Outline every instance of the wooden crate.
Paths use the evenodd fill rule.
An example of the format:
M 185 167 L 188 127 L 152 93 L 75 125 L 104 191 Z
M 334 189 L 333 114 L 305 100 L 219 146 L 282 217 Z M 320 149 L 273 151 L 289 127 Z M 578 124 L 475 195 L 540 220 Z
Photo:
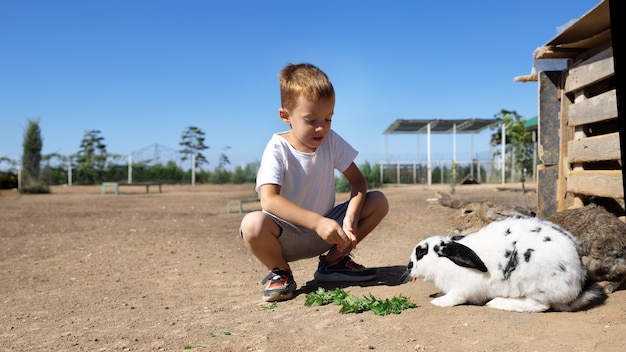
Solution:
M 579 63 L 571 65 L 565 73 L 564 86 L 562 92 L 562 119 L 566 124 L 561 136 L 567 143 L 561 145 L 563 156 L 563 170 L 561 182 L 565 182 L 565 191 L 573 197 L 571 203 L 566 197 L 558 206 L 558 211 L 568 207 L 578 207 L 583 205 L 583 199 L 586 195 L 620 199 L 624 198 L 622 178 L 617 105 L 614 75 L 613 50 L 610 46 L 606 48 L 593 48 L 600 51 Z
M 623 206 L 624 196 L 616 88 L 609 5 L 607 1 L 603 1 L 572 25 L 534 53 L 535 61 L 557 59 L 567 62 L 562 70 L 538 70 L 530 76 L 522 76 L 521 81 L 537 80 L 539 84 L 539 156 L 542 162 L 538 169 L 538 212 L 540 216 L 547 216 L 566 209 L 583 206 L 586 197 L 593 196 L 613 199 Z

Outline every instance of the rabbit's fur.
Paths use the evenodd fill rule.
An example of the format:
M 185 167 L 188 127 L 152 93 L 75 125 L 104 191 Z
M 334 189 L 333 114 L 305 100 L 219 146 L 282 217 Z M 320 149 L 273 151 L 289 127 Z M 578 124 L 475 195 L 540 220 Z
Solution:
M 626 280 L 626 224 L 611 212 L 607 211 L 604 207 L 593 204 L 589 204 L 581 208 L 571 209 L 559 212 L 544 219 L 557 225 L 569 232 L 575 237 L 580 247 L 583 262 L 587 270 L 587 280 L 594 282 L 598 282 L 604 289 L 607 294 L 616 291 Z M 457 235 L 466 235 L 478 231 L 489 223 L 517 215 L 528 216 L 536 216 L 533 212 L 523 208 L 503 205 L 498 205 L 491 202 L 464 202 L 457 200 L 452 200 L 447 196 L 438 193 L 440 204 L 460 209 L 460 212 L 452 217 L 450 223 L 450 233 Z
M 576 311 L 589 308 L 602 302 L 607 298 L 602 288 L 595 284 L 585 287 L 585 269 L 580 256 L 578 245 L 571 234 L 550 222 L 528 217 L 513 217 L 504 220 L 493 222 L 474 233 L 458 238 L 442 236 L 429 237 L 419 243 L 411 253 L 408 268 L 410 279 L 422 278 L 426 281 L 432 281 L 443 294 L 431 301 L 434 305 L 448 307 L 463 304 L 487 305 L 498 309 L 522 312 L 539 312 L 551 309 L 558 311 Z

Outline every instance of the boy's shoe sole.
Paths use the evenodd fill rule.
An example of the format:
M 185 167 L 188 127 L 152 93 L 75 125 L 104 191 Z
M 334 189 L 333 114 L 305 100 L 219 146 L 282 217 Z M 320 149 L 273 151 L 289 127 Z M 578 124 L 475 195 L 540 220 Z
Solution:
M 294 295 L 293 291 L 282 293 L 278 291 L 267 292 L 265 291 L 263 292 L 263 296 L 262 298 L 264 302 L 271 302 L 282 301 L 291 299 Z M 294 286 L 294 290 L 295 292 L 295 288 Z
M 266 302 L 270 302 L 287 300 L 292 298 L 296 289 L 296 283 L 292 276 L 291 272 L 281 269 L 275 269 L 265 277 L 262 282 L 264 284 L 268 281 L 270 281 L 263 292 L 262 300 Z M 281 286 L 281 283 L 284 279 L 285 281 Z M 277 287 L 270 288 L 275 285 Z
M 366 268 L 359 264 L 353 262 L 349 256 L 345 256 L 336 262 L 324 265 L 322 263 L 323 257 L 320 257 L 320 262 L 318 268 L 314 274 L 315 280 L 321 282 L 361 282 L 374 280 L 377 276 L 376 269 Z

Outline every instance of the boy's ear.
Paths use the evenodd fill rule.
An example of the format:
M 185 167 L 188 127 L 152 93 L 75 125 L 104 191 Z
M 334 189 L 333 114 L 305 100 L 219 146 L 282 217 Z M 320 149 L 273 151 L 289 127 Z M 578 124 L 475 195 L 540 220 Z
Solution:
M 283 108 L 281 108 L 278 110 L 279 116 L 283 122 L 289 125 L 291 124 L 290 121 L 290 116 L 289 112 L 285 109 Z

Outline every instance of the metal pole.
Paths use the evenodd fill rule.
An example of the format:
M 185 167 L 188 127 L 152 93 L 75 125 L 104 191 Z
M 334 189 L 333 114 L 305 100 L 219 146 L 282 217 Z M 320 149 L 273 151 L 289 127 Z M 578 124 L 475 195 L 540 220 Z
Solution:
M 129 154 L 128 159 L 128 181 L 127 181 L 130 185 L 132 182 L 132 155 Z
M 191 179 L 192 186 L 195 186 L 195 170 L 196 172 L 195 163 L 195 155 L 192 155 L 191 159 L 192 177 L 192 181 Z
M 427 126 L 427 183 L 428 187 L 432 186 L 432 175 L 431 154 L 431 123 L 428 123 Z
M 68 187 L 71 187 L 72 185 L 72 170 L 71 163 L 69 162 L 67 163 L 68 175 Z
M 400 160 L 397 160 L 396 165 L 397 180 L 397 184 L 400 184 Z
M 474 156 L 474 132 L 471 132 L 470 137 L 471 137 L 470 150 L 470 161 L 471 159 L 470 172 L 471 176 L 474 177 L 474 159 L 477 159 L 477 156 Z
M 453 160 L 456 164 L 457 159 L 456 156 L 456 123 L 454 123 L 453 126 Z
M 505 127 L 504 123 L 502 123 L 501 128 L 501 183 L 505 185 L 505 146 L 506 142 Z
M 456 161 L 457 163 L 456 152 L 456 123 L 454 123 L 453 126 L 453 163 L 452 167 L 453 183 L 456 183 L 457 177 L 458 179 L 457 170 L 457 166 Z

